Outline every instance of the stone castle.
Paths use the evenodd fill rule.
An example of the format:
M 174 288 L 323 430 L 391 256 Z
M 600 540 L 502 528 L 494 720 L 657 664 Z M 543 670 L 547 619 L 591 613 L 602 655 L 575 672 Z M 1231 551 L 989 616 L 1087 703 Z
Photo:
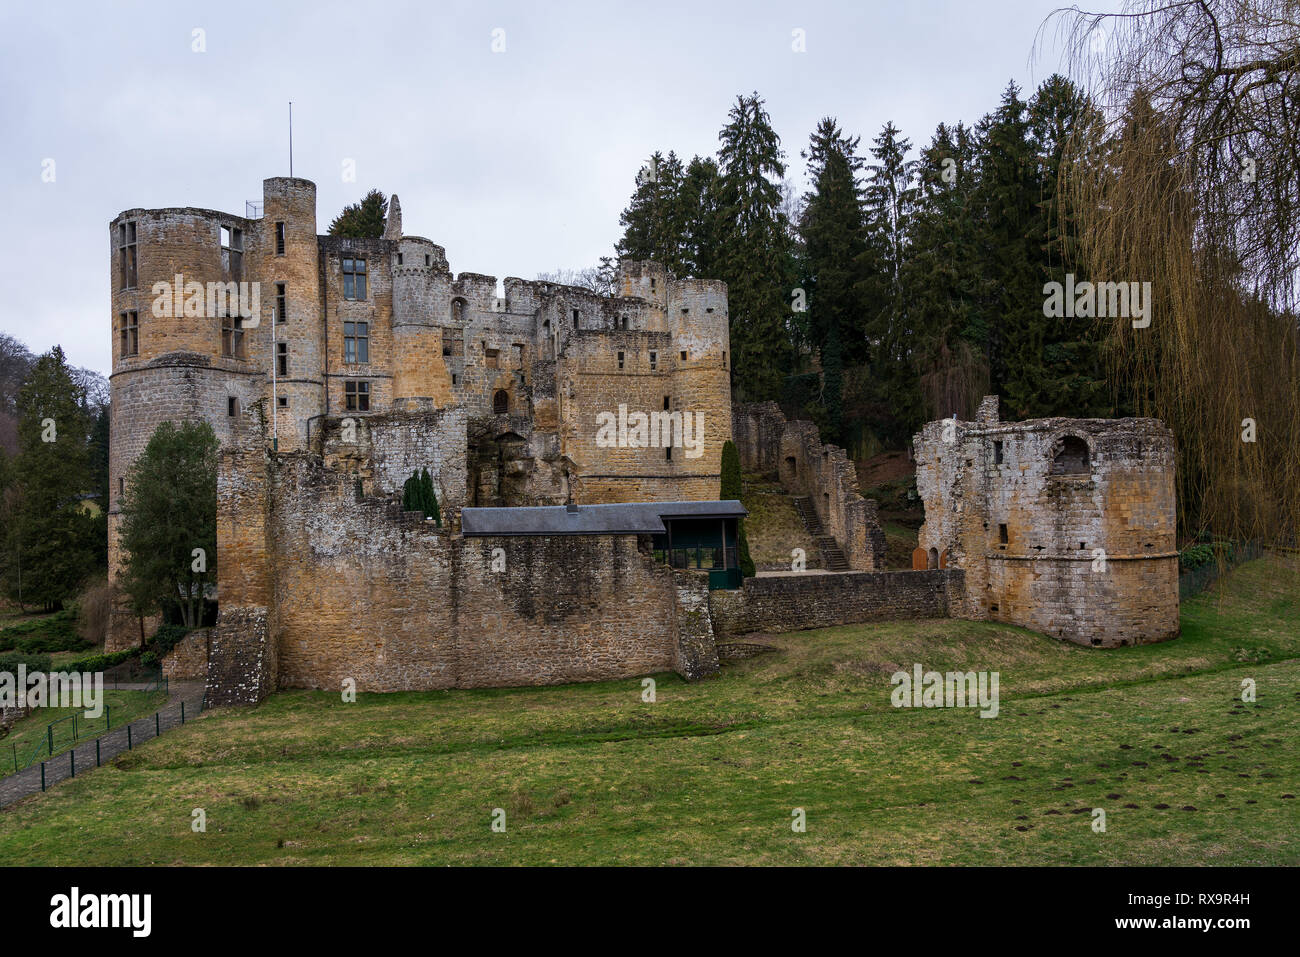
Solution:
M 207 680 L 211 703 L 253 703 L 280 687 L 336 688 L 350 679 L 363 691 L 539 684 L 633 676 L 672 669 L 692 679 L 717 671 L 720 645 L 737 635 L 895 617 L 992 617 L 1097 646 L 1160 639 L 1178 630 L 1170 439 L 1155 423 L 1054 420 L 999 427 L 987 408 L 949 444 L 932 423 L 916 440 L 919 484 L 928 514 L 916 571 L 884 572 L 884 533 L 844 451 L 822 443 L 810 423 L 787 422 L 773 404 L 731 407 L 726 286 L 718 281 L 674 279 L 653 262 L 621 262 L 614 297 L 547 282 L 450 272 L 443 247 L 404 233 L 395 195 L 382 239 L 349 239 L 316 234 L 315 185 L 301 178 L 266 179 L 260 215 L 235 216 L 201 208 L 128 209 L 110 224 L 114 322 L 109 525 L 110 576 L 117 574 L 119 505 L 130 466 L 163 420 L 205 420 L 219 437 L 217 626 L 195 634 L 180 651 Z M 745 469 L 774 476 L 809 504 L 844 573 L 735 578 L 740 504 L 718 501 L 722 444 L 734 434 Z M 441 525 L 400 508 L 402 483 L 419 468 L 430 471 L 441 507 Z M 1037 443 L 1084 443 L 1091 475 L 1057 480 Z M 1083 567 L 1060 543 L 1074 538 L 1113 551 L 1109 583 L 1072 576 Z M 139 622 L 119 611 L 110 626 L 109 650 L 139 643 Z M 986 543 L 988 522 L 1017 530 L 1002 543 Z M 986 463 L 992 442 L 1001 446 L 998 471 Z

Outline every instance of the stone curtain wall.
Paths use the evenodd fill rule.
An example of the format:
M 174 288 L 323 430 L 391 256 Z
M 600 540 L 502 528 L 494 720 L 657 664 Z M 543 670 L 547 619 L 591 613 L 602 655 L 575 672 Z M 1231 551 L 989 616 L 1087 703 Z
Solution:
M 867 571 L 884 568 L 885 537 L 879 522 L 877 504 L 860 494 L 854 463 L 840 447 L 821 443 L 816 426 L 808 421 L 788 422 L 775 402 L 736 405 L 733 412 L 732 430 L 743 469 L 777 478 L 789 494 L 809 497 L 826 531 L 841 545 L 851 569 Z
M 283 686 L 337 690 L 350 677 L 360 692 L 553 684 L 627 677 L 677 669 L 689 678 L 704 677 L 718 668 L 710 634 L 694 614 L 701 600 L 687 601 L 672 573 L 641 550 L 636 536 L 461 538 L 382 498 L 356 498 L 355 476 L 300 452 L 270 458 L 262 454 L 225 452 L 219 488 L 220 620 L 212 638 L 208 687 L 213 703 L 250 703 Z M 231 518 L 259 510 L 269 517 L 264 535 L 255 520 L 236 527 Z
M 943 618 L 950 616 L 950 594 L 961 594 L 962 572 L 954 570 L 926 571 L 781 574 L 745 579 L 742 590 L 710 592 L 709 597 L 713 627 L 719 641 L 756 631 L 775 633 L 881 620 Z
M 164 675 L 170 681 L 206 680 L 207 674 L 211 628 L 200 628 L 190 632 L 163 658 L 162 665 Z
M 966 569 L 966 614 L 970 617 L 1008 621 L 1081 644 L 1108 647 L 1174 638 L 1179 631 L 1173 435 L 1153 419 L 1081 420 L 1054 418 L 1012 423 L 999 422 L 996 397 L 986 398 L 975 422 L 931 422 L 915 437 L 918 488 L 927 516 L 919 537 L 920 547 L 948 553 L 949 565 Z M 1088 446 L 1088 462 L 1085 470 L 1053 472 L 1053 462 L 1068 440 Z

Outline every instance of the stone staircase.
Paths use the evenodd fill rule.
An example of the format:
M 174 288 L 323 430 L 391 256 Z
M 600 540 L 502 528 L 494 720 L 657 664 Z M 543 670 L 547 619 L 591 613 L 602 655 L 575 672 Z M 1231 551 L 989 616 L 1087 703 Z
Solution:
M 829 571 L 849 571 L 850 566 L 840 546 L 833 536 L 827 534 L 808 496 L 797 496 L 792 499 L 796 509 L 806 529 L 814 539 L 821 555 L 823 568 Z

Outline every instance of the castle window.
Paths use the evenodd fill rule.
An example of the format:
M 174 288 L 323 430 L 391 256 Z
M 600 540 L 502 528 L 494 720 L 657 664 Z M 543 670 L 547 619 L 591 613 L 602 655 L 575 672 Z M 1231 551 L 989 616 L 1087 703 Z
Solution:
M 578 309 L 574 309 L 572 312 L 572 316 L 573 328 L 577 329 L 579 326 L 579 319 L 580 313 Z
M 119 496 L 124 495 L 124 478 L 119 477 Z
M 238 399 L 234 396 L 228 396 L 227 407 L 227 413 L 229 417 L 234 417 L 238 415 Z
M 625 353 L 621 351 L 617 353 L 618 367 L 619 370 L 623 370 L 625 363 Z
M 288 344 L 284 342 L 277 342 L 277 376 L 287 376 L 289 372 L 288 358 Z
M 1059 448 L 1055 454 L 1051 468 L 1051 474 L 1087 474 L 1090 469 L 1088 444 L 1079 436 L 1067 435 L 1060 440 Z
M 504 390 L 496 390 L 493 396 L 493 414 L 506 414 L 509 410 L 509 398 L 508 393 Z
M 276 322 L 279 323 L 285 322 L 287 318 L 287 294 L 286 283 L 282 282 L 275 283 L 276 303 Z
M 275 247 L 276 255 L 285 255 L 285 223 L 281 221 L 275 223 Z
M 451 319 L 455 322 L 463 322 L 466 317 L 466 303 L 464 299 L 458 298 L 452 300 L 451 305 Z
M 425 266 L 427 267 L 431 265 L 431 254 L 425 254 L 424 258 L 425 262 Z
M 288 408 L 289 404 L 289 398 L 285 396 L 278 396 L 278 406 L 281 408 Z
M 651 351 L 649 354 L 650 371 L 656 371 L 657 367 L 657 352 Z
M 138 355 L 139 349 L 139 339 L 138 316 L 137 311 L 129 311 L 121 314 L 121 356 L 125 357 Z
M 999 440 L 995 440 L 993 443 L 994 459 L 994 464 L 999 465 L 1003 463 L 1003 442 Z
M 624 314 L 621 318 L 621 328 L 625 330 L 628 328 L 628 316 Z
M 672 460 L 672 448 L 671 444 L 665 446 L 666 458 L 667 462 Z
M 236 279 L 240 278 L 242 271 L 242 259 L 243 245 L 242 230 L 230 227 L 222 226 L 220 230 L 220 240 L 222 267 L 231 277 Z
M 349 300 L 363 300 L 367 299 L 366 282 L 366 260 L 359 258 L 343 258 L 342 263 L 342 269 L 344 288 L 344 299 Z
M 349 380 L 345 382 L 345 407 L 347 411 L 354 411 L 365 412 L 370 410 L 370 385 L 369 381 Z
M 451 374 L 451 384 L 454 386 L 458 385 L 458 374 Z
M 344 361 L 349 364 L 369 362 L 368 347 L 368 322 L 344 322 Z
M 927 557 L 927 569 L 937 569 L 939 566 L 939 557 L 937 549 L 932 547 L 928 550 Z
M 399 266 L 403 264 L 403 253 L 399 252 L 397 255 L 397 262 Z
M 684 350 L 680 352 L 680 361 L 687 361 L 687 352 Z
M 119 245 L 121 252 L 120 256 L 121 286 L 125 289 L 135 288 L 137 284 L 137 225 L 135 221 L 131 221 L 119 225 Z
M 999 530 L 999 543 L 1005 545 L 1009 543 L 1009 536 L 1007 524 L 999 524 L 998 528 Z
M 722 366 L 725 370 L 727 367 L 727 355 L 726 351 L 722 351 Z
M 242 319 L 237 316 L 228 315 L 222 317 L 222 355 L 226 357 L 245 358 L 244 332 L 242 326 Z
M 664 396 L 663 401 L 663 407 L 664 411 L 670 411 L 670 396 Z

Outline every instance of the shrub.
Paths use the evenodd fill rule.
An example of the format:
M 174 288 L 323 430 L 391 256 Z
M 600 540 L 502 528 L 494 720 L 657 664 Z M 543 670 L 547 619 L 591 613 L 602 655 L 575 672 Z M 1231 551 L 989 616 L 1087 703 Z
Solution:
M 91 581 L 78 597 L 77 631 L 86 642 L 102 645 L 106 639 L 113 598 L 113 588 L 105 577 Z
M 130 659 L 138 653 L 139 649 L 132 648 L 124 651 L 108 654 L 97 654 L 74 660 L 61 666 L 61 670 L 71 672 L 100 672 Z
M 57 613 L 17 624 L 0 631 L 0 650 L 15 650 L 20 652 L 35 653 L 76 650 L 85 645 L 76 630 L 76 616 L 73 611 L 66 609 Z
M 38 671 L 49 672 L 51 665 L 51 656 L 47 654 L 29 654 L 13 652 L 0 654 L 0 673 L 6 673 L 17 674 L 20 666 L 25 666 L 28 672 Z

